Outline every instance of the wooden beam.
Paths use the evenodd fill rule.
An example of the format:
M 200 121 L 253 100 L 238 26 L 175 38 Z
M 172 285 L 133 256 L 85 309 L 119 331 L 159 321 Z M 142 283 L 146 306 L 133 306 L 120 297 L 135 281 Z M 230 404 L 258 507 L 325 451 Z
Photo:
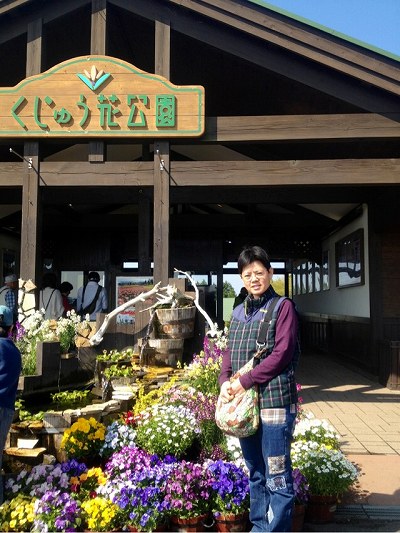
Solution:
M 41 260 L 41 230 L 42 210 L 40 186 L 40 173 L 39 142 L 28 141 L 24 143 L 24 163 L 25 171 L 23 175 L 22 200 L 21 249 L 21 258 L 20 277 L 26 280 L 30 279 L 38 286 L 42 275 Z M 26 75 L 31 76 L 41 73 L 42 63 L 43 20 L 38 19 L 28 23 L 27 45 Z
M 217 186 L 260 186 L 317 185 L 367 185 L 400 184 L 400 159 L 333 159 L 329 160 L 259 161 L 209 161 L 171 162 L 171 186 L 200 186 L 204 187 Z
M 111 186 L 115 187 L 122 186 L 153 186 L 153 162 L 106 162 L 100 165 L 94 165 L 88 162 L 78 162 L 42 162 L 41 169 L 42 184 L 50 186 Z
M 400 120 L 400 105 L 397 97 L 400 93 L 399 72 L 398 63 L 381 55 L 347 43 L 330 35 L 286 18 L 278 14 L 263 9 L 260 19 L 257 23 L 252 21 L 252 16 L 258 15 L 259 7 L 226 0 L 223 8 L 215 7 L 214 1 L 169 0 L 169 5 L 143 0 L 108 0 L 112 3 L 152 21 L 169 7 L 171 15 L 171 28 L 176 31 L 279 74 L 369 111 L 379 113 L 393 113 Z M 333 57 L 336 63 L 333 68 L 329 51 L 330 43 L 323 56 L 310 60 L 310 54 L 305 53 L 308 45 L 304 44 L 304 50 L 295 51 L 291 46 L 292 34 L 300 25 L 309 39 L 314 34 L 314 47 L 317 54 L 320 38 L 328 43 L 332 39 L 343 48 L 334 50 Z M 286 37 L 281 27 L 283 41 L 278 44 L 274 40 L 274 29 L 282 19 L 286 21 Z M 358 56 L 353 58 L 357 63 L 340 59 L 344 51 L 357 50 Z M 383 88 L 395 94 L 391 95 L 374 89 L 374 87 Z M 358 84 L 356 79 L 366 81 L 372 86 Z M 298 45 L 303 44 L 299 36 L 292 41 Z M 200 24 L 198 15 L 204 15 Z M 256 40 L 248 36 L 257 36 Z M 180 9 L 184 3 L 185 9 Z M 376 76 L 373 71 L 379 72 Z
M 336 70 L 400 95 L 399 71 L 395 61 L 386 58 L 380 54 L 365 50 L 361 47 L 345 41 L 330 34 L 276 13 L 247 3 L 229 0 L 168 0 L 173 4 L 189 9 L 198 14 L 208 17 L 247 34 L 261 39 Z
M 174 161 L 170 163 L 170 176 L 165 179 L 166 171 L 162 171 L 163 179 L 171 182 L 172 187 L 229 187 L 309 185 L 376 185 L 400 183 L 400 159 L 331 159 L 327 160 L 243 161 Z M 164 165 L 168 168 L 168 160 L 161 149 L 158 160 L 151 162 L 111 162 L 95 166 L 82 162 L 42 162 L 41 167 L 41 186 L 60 186 L 124 187 L 129 186 L 140 187 L 153 185 L 153 171 L 158 172 L 160 168 L 160 159 L 164 159 Z
M 170 191 L 170 145 L 168 141 L 159 141 L 154 143 L 154 201 L 153 228 L 153 256 L 154 266 L 153 273 L 155 282 L 161 281 L 163 286 L 168 284 L 169 276 L 169 211 L 170 201 L 169 197 Z M 169 80 L 170 75 L 170 25 L 168 13 L 164 13 L 161 17 L 156 20 L 155 27 L 155 74 L 163 76 Z
M 358 114 L 288 115 L 258 116 L 207 117 L 205 134 L 198 141 L 203 142 L 249 142 L 282 140 L 287 141 L 333 139 L 358 139 L 396 138 L 400 137 L 400 122 L 372 113 L 360 113 Z
M 91 29 L 91 46 L 90 50 L 92 55 L 106 55 L 106 32 L 107 0 L 92 0 Z M 91 163 L 103 163 L 105 159 L 105 153 L 104 142 L 100 141 L 89 141 L 89 151 L 88 158 Z
M 28 24 L 27 41 L 27 48 L 26 71 L 26 77 L 32 76 L 41 72 L 42 62 L 42 49 L 43 27 L 43 23 L 42 19 L 37 19 L 32 22 Z
M 26 33 L 28 24 L 40 18 L 42 19 L 45 25 L 53 20 L 63 16 L 70 12 L 88 4 L 88 0 L 70 0 L 67 2 L 46 2 L 41 6 L 31 0 L 27 2 L 22 1 L 13 3 L 11 10 L 19 4 L 28 3 L 35 4 L 31 10 L 26 10 L 23 16 L 4 17 L 5 22 L 0 27 L 0 44 Z M 9 8 L 8 6 L 0 7 L 0 16 L 4 14 Z M 0 24 L 3 22 L 0 19 Z
M 21 247 L 21 258 L 20 277 L 26 280 L 31 279 L 38 286 L 42 272 L 40 266 L 41 252 L 40 254 L 41 231 L 41 205 L 39 181 L 39 147 L 37 142 L 25 143 L 24 156 L 27 160 L 31 160 L 31 164 L 24 163 L 22 203 Z
M 9 187 L 22 186 L 23 178 L 23 174 L 25 171 L 25 167 L 24 163 L 20 162 L 2 162 L 0 165 L 0 186 L 5 186 Z

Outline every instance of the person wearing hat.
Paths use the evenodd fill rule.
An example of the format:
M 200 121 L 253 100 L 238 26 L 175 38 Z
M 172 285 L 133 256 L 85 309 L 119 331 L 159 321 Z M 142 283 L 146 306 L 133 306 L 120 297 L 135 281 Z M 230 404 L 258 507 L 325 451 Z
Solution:
M 91 321 L 96 320 L 96 313 L 106 312 L 108 306 L 107 295 L 104 287 L 99 284 L 100 280 L 100 275 L 96 272 L 91 271 L 88 276 L 88 283 L 78 289 L 77 298 L 77 313 L 84 317 L 88 314 Z
M 0 304 L 0 506 L 3 502 L 3 482 L 1 474 L 2 468 L 2 457 L 8 433 L 14 416 L 16 396 L 19 378 L 21 371 L 21 354 L 9 335 L 14 323 L 12 311 L 6 306 Z
M 13 318 L 14 322 L 16 321 L 18 316 L 17 297 L 18 279 L 15 274 L 10 274 L 4 277 L 4 286 L 0 288 L 0 305 L 4 305 L 11 309 L 13 314 Z

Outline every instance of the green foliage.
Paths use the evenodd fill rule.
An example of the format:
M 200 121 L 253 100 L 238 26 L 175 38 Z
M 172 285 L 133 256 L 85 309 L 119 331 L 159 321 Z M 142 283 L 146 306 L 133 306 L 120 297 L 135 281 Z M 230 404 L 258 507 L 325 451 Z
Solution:
M 103 350 L 102 354 L 97 355 L 96 360 L 102 362 L 114 362 L 114 363 L 125 360 L 132 360 L 134 353 L 132 348 L 128 348 L 125 350 L 120 351 L 115 349 L 110 351 Z
M 33 413 L 29 411 L 29 410 L 25 408 L 25 402 L 24 400 L 19 398 L 15 402 L 15 409 L 19 411 L 18 412 L 19 421 L 22 422 L 27 421 L 25 422 L 31 421 L 33 422 L 38 421 L 42 421 L 44 416 L 44 411 L 38 411 L 37 413 Z
M 236 295 L 235 290 L 231 284 L 232 283 L 230 283 L 226 281 L 223 284 L 223 298 L 235 298 Z
M 112 365 L 104 370 L 104 375 L 109 381 L 111 378 L 126 377 L 134 377 L 136 372 L 133 368 L 132 366 L 120 365 L 115 364 L 117 365 Z
M 78 406 L 84 407 L 90 403 L 90 390 L 71 390 L 69 391 L 62 391 L 55 393 L 51 394 L 51 398 L 52 402 L 64 409 L 68 408 L 72 408 Z

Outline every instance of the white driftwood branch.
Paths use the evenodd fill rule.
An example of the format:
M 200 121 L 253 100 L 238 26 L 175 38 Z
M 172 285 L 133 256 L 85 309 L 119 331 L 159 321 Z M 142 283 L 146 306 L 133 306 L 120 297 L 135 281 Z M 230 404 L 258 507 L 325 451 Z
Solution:
M 101 326 L 97 332 L 90 338 L 90 345 L 97 346 L 103 340 L 103 336 L 108 326 L 110 319 L 127 308 L 133 305 L 139 301 L 144 301 L 158 291 L 160 286 L 161 282 L 159 282 L 149 291 L 144 291 L 134 298 L 130 300 L 119 306 L 105 316 L 104 320 Z
M 194 304 L 199 311 L 204 317 L 209 325 L 210 329 L 208 333 L 211 338 L 217 334 L 216 324 L 213 323 L 210 317 L 204 309 L 200 306 L 199 301 L 199 292 L 196 283 L 192 277 L 186 272 L 179 270 L 175 268 L 174 271 L 180 273 L 184 275 L 188 278 L 192 285 L 195 291 L 195 295 Z

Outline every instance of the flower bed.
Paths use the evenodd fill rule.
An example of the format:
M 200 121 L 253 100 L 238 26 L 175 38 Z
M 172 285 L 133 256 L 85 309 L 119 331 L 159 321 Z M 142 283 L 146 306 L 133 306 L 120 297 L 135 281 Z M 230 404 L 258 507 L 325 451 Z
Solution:
M 229 514 L 239 516 L 249 510 L 249 488 L 247 472 L 240 451 L 238 440 L 223 435 L 214 422 L 218 375 L 226 339 L 221 335 L 211 343 L 206 338 L 203 352 L 195 357 L 192 364 L 184 368 L 179 385 L 175 376 L 156 390 L 148 392 L 141 386 L 133 409 L 107 425 L 92 419 L 78 419 L 63 435 L 62 446 L 70 460 L 59 464 L 35 466 L 30 473 L 21 472 L 16 479 L 8 481 L 6 485 L 6 501 L 0 508 L 0 531 L 24 531 L 29 529 L 59 531 L 109 531 L 113 529 L 134 528 L 139 531 L 152 531 L 176 517 L 188 519 L 197 515 L 218 517 Z M 340 451 L 338 434 L 325 421 L 311 420 L 302 410 L 295 435 L 296 440 L 293 446 L 294 484 L 297 502 L 306 503 L 309 492 L 323 494 L 333 492 L 339 494 L 348 488 L 357 477 L 357 472 Z M 20 515 L 16 515 L 16 507 L 21 509 Z

